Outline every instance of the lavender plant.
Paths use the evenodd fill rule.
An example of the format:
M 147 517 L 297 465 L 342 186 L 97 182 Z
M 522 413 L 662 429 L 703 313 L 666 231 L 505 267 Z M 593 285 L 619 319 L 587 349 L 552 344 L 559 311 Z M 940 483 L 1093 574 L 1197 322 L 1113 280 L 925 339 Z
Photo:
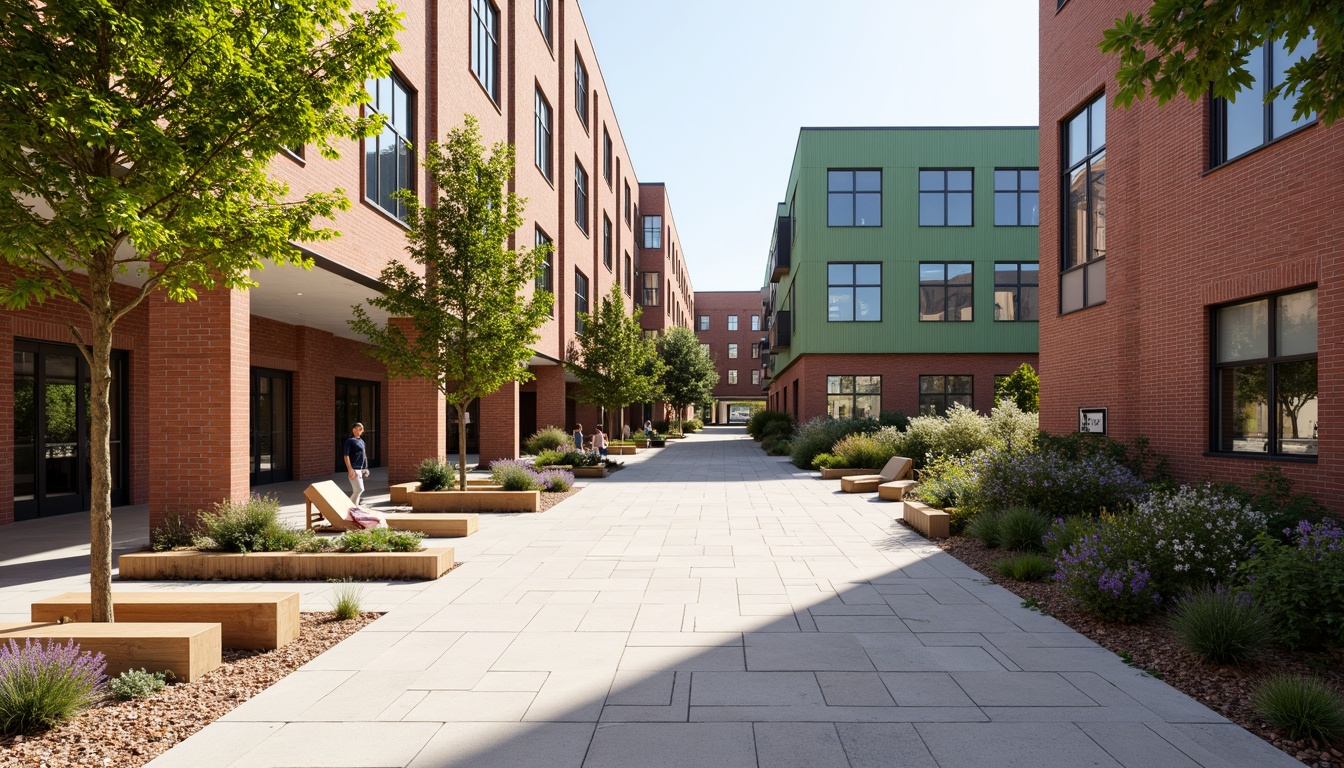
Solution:
M 1160 604 L 1161 596 L 1149 570 L 1144 563 L 1143 537 L 1131 517 L 1107 513 L 1093 523 L 1091 531 L 1083 534 L 1070 546 L 1059 554 L 1055 561 L 1056 571 L 1054 577 L 1064 591 L 1078 601 L 1086 610 L 1103 618 L 1120 621 L 1135 621 L 1153 610 Z
M 1031 506 L 1051 518 L 1097 513 L 1103 510 L 1118 510 L 1129 504 L 1145 490 L 1145 484 L 1134 473 L 1113 458 L 1103 455 L 1094 455 L 1073 459 L 1052 450 L 1033 452 L 1003 448 L 994 448 L 976 454 L 969 459 L 969 469 L 978 479 L 976 505 L 982 509 L 1005 509 L 1015 506 Z
M 94 703 L 103 695 L 106 679 L 104 655 L 84 652 L 72 641 L 62 645 L 53 640 L 46 644 L 27 640 L 21 648 L 12 638 L 8 643 L 0 646 L 0 732 L 7 735 L 27 733 L 54 726 Z

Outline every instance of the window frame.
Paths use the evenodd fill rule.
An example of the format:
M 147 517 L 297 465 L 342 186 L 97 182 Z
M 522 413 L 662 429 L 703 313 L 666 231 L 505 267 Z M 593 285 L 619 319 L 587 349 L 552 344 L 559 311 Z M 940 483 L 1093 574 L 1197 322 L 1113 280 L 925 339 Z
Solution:
M 882 228 L 883 222 L 884 175 L 882 168 L 870 168 L 826 168 L 827 192 L 827 228 Z M 877 223 L 859 223 L 858 206 L 860 195 L 868 196 L 877 195 Z M 832 197 L 848 195 L 850 201 L 849 205 L 850 217 L 848 224 L 832 224 L 831 207 Z M 878 190 L 857 190 L 857 173 L 870 173 L 878 174 Z M 831 186 L 831 174 L 848 173 L 850 178 L 849 189 L 832 191 Z
M 610 271 L 614 269 L 614 243 L 613 226 L 610 218 L 604 211 L 603 216 L 603 262 L 605 267 Z
M 924 228 L 962 228 L 975 226 L 975 203 L 976 169 L 972 167 L 920 167 L 916 173 L 918 206 L 917 217 L 918 226 Z M 965 223 L 949 224 L 950 198 L 953 194 L 970 196 L 970 219 Z M 942 204 L 942 224 L 925 224 L 923 215 L 925 195 L 940 195 Z M 948 173 L 965 172 L 970 174 L 970 190 L 953 190 L 949 188 Z M 923 190 L 923 177 L 924 173 L 941 173 L 942 188 L 938 190 Z
M 553 184 L 554 180 L 554 113 L 553 108 L 541 89 L 540 85 L 536 85 L 534 111 L 534 158 L 537 167 L 547 181 Z M 541 111 L 544 107 L 545 113 L 544 123 Z M 543 152 L 545 165 L 541 165 Z
M 656 250 L 662 248 L 662 215 L 653 215 L 645 214 L 642 221 L 642 229 L 641 248 L 647 250 Z M 652 231 L 655 242 L 651 245 L 649 243 L 649 236 Z M 651 222 L 654 227 L 651 231 L 650 227 Z
M 1039 228 L 1039 204 L 1040 196 L 1039 167 L 1034 168 L 1026 167 L 995 167 L 994 172 L 994 227 L 1016 227 Z M 1005 195 L 1012 195 L 1014 199 L 1014 223 L 1000 223 L 998 216 L 998 202 L 1000 194 Z M 1023 195 L 1034 194 L 1036 198 L 1036 222 L 1025 224 L 1021 222 L 1022 202 Z M 999 173 L 1014 173 L 1015 186 L 1013 189 L 999 190 Z M 1022 182 L 1022 173 L 1036 173 L 1037 177 L 1035 190 L 1024 189 Z
M 957 397 L 964 397 L 968 399 L 969 403 L 962 403 L 969 408 L 974 409 L 974 374 L 919 374 L 917 384 L 917 410 L 919 415 L 930 415 L 945 416 L 951 404 L 950 398 Z M 944 385 L 940 393 L 925 392 L 924 380 L 938 378 L 944 379 Z M 931 414 L 925 412 L 924 401 L 926 397 L 936 397 L 941 398 L 941 408 L 936 408 Z M 965 379 L 970 383 L 966 392 L 956 392 L 952 390 L 951 382 L 955 379 Z
M 828 323 L 871 322 L 882 322 L 883 286 L 885 276 L 882 261 L 827 261 L 826 266 L 827 280 L 826 289 L 826 314 Z M 876 317 L 859 318 L 858 313 L 858 289 L 863 288 L 875 288 L 878 293 Z M 831 311 L 831 296 L 834 289 L 849 290 L 851 317 L 847 319 L 833 319 Z M 847 266 L 851 268 L 852 283 L 832 283 L 830 274 L 832 266 Z M 878 283 L 858 283 L 858 266 L 876 266 L 878 270 Z
M 641 306 L 650 307 L 655 307 L 660 306 L 660 294 L 662 286 L 662 282 L 661 273 L 657 271 L 641 271 L 643 282 L 641 289 Z M 652 301 L 648 301 L 651 294 L 652 296 Z
M 535 226 L 535 242 L 534 247 L 538 248 L 546 244 L 552 245 L 552 249 L 544 259 L 535 279 L 535 289 L 540 290 L 546 290 L 554 296 L 554 240 L 539 226 Z M 554 316 L 554 299 L 551 308 L 551 315 Z
M 727 384 L 731 386 L 739 385 L 738 369 L 727 369 Z
M 1286 297 L 1318 291 L 1318 286 L 1316 284 L 1245 298 L 1209 307 L 1210 346 L 1209 449 L 1206 455 L 1280 462 L 1317 463 L 1319 456 L 1319 444 L 1316 454 L 1280 452 L 1277 448 L 1282 439 L 1280 435 L 1277 366 L 1314 360 L 1317 364 L 1317 400 L 1319 409 L 1320 381 L 1319 365 L 1320 349 L 1320 327 L 1318 314 L 1315 352 L 1288 355 L 1278 354 L 1278 328 L 1279 302 Z M 1222 388 L 1220 380 L 1222 370 L 1264 365 L 1266 386 L 1266 414 L 1265 451 L 1240 451 L 1222 448 Z M 1219 361 L 1220 328 L 1219 314 L 1222 310 L 1267 301 L 1265 330 L 1267 356 L 1225 361 Z
M 1257 144 L 1235 155 L 1227 155 L 1228 99 L 1213 96 L 1211 89 L 1209 102 L 1210 112 L 1210 171 L 1247 156 L 1310 127 L 1320 121 L 1316 112 L 1303 119 L 1302 124 L 1295 124 L 1276 136 L 1274 131 L 1275 107 L 1280 101 L 1288 101 L 1282 97 L 1268 103 L 1263 103 L 1268 90 L 1280 84 L 1282 76 L 1282 67 L 1276 67 L 1274 54 L 1278 51 L 1277 43 L 1283 38 L 1275 38 L 1256 47 L 1263 50 L 1261 71 L 1252 73 L 1256 81 L 1251 86 L 1238 93 L 1238 98 L 1257 98 L 1262 104 L 1262 140 Z M 1299 93 L 1292 96 L 1291 106 L 1295 107 Z M 1313 35 L 1312 45 L 1318 45 Z
M 631 189 L 628 181 L 623 182 L 625 198 L 624 209 L 624 218 L 628 228 L 632 228 L 632 219 L 631 212 L 632 208 L 631 193 Z
M 612 187 L 613 176 L 612 174 L 613 166 L 614 146 L 608 129 L 604 123 L 603 130 L 603 176 L 610 190 Z
M 470 68 L 478 83 L 497 107 L 500 103 L 501 40 L 502 36 L 499 8 L 490 0 L 471 0 L 469 11 L 471 15 L 471 42 L 469 48 Z M 483 8 L 489 11 L 485 20 L 481 18 L 480 13 Z M 483 52 L 480 47 L 485 39 L 490 42 Z M 477 70 L 483 64 L 486 72 Z
M 575 221 L 585 235 L 589 235 L 589 228 L 588 219 L 590 214 L 589 207 L 590 196 L 588 187 L 590 180 L 587 172 L 580 159 L 576 156 L 574 177 L 575 185 L 574 191 Z
M 732 314 L 727 316 L 727 331 L 738 331 L 739 321 L 738 315 Z
M 739 359 L 739 345 L 734 342 L 729 342 L 727 345 L 727 359 Z
M 370 168 L 369 159 L 369 141 L 375 146 L 374 158 L 382 158 L 381 148 L 384 137 L 390 133 L 393 146 L 399 149 L 404 145 L 405 152 L 398 151 L 393 154 L 399 158 L 404 157 L 404 168 L 397 168 L 397 178 L 404 170 L 406 179 L 405 187 L 398 184 L 393 193 L 403 190 L 416 191 L 415 133 L 416 123 L 416 93 L 394 68 L 386 77 L 368 79 L 365 85 L 366 93 L 370 84 L 375 84 L 376 93 L 370 93 L 370 101 L 364 105 L 365 114 L 372 113 L 386 116 L 383 132 L 375 136 L 366 137 L 362 142 L 364 179 L 362 184 L 364 201 L 405 226 L 405 205 L 388 197 L 394 207 L 390 210 L 380 202 L 378 197 L 369 195 Z M 397 88 L 404 93 L 407 116 L 405 123 L 407 130 L 405 136 L 395 125 L 399 116 L 395 113 Z M 383 163 L 378 159 L 372 169 L 373 178 L 378 184 L 377 192 L 381 192 Z M 380 108 L 384 86 L 389 89 L 389 101 L 385 110 Z
M 759 386 L 761 381 L 760 378 L 761 372 L 759 368 L 751 370 L 751 384 L 755 386 Z
M 588 90 L 589 74 L 581 55 L 576 46 L 575 53 L 575 109 L 585 130 L 589 130 L 589 95 Z
M 753 332 L 757 332 L 761 331 L 761 315 L 753 314 L 750 321 L 750 330 Z
M 1059 314 L 1068 314 L 1105 303 L 1105 225 L 1106 203 L 1105 186 L 1107 145 L 1104 137 L 1107 121 L 1105 91 L 1090 97 L 1082 107 L 1069 114 L 1060 124 L 1060 203 L 1061 225 L 1059 229 L 1060 245 L 1058 288 Z M 1077 171 L 1084 171 L 1087 191 L 1086 220 L 1086 233 L 1083 244 L 1084 256 L 1077 264 L 1071 264 L 1070 247 L 1075 225 L 1071 215 L 1071 179 Z M 1084 141 L 1084 156 L 1072 164 L 1069 157 L 1072 123 L 1081 115 L 1086 115 L 1087 136 Z M 1079 306 L 1065 309 L 1066 283 L 1073 273 L 1080 273 L 1077 279 L 1081 284 Z M 1102 161 L 1102 194 L 1099 216 L 1094 196 L 1093 165 L 1098 160 Z M 1094 117 L 1094 107 L 1101 110 L 1102 141 L 1099 147 L 1093 147 L 1093 134 L 1098 122 Z M 1100 298 L 1093 296 L 1093 271 L 1099 271 L 1098 284 L 1101 290 Z M 1102 232 L 1102 248 L 1098 250 L 1094 241 L 1099 228 Z
M 848 396 L 850 400 L 849 405 L 850 411 L 848 417 L 857 417 L 858 412 L 858 401 L 860 397 L 867 398 L 876 397 L 878 408 L 874 409 L 871 418 L 877 418 L 882 409 L 882 376 L 878 374 L 837 374 L 827 375 L 825 386 L 826 406 L 825 411 L 828 417 L 833 417 L 832 406 L 832 398 L 842 399 Z M 876 382 L 876 391 L 859 392 L 859 378 L 868 380 L 865 384 Z M 849 379 L 850 391 L 844 392 L 845 379 Z M 833 380 L 836 391 L 832 392 L 832 384 Z
M 580 314 L 591 314 L 588 294 L 590 285 L 588 277 L 576 267 L 574 292 L 575 304 L 575 327 L 576 333 L 583 333 L 585 329 L 585 324 Z
M 624 291 L 627 297 L 632 297 L 633 273 L 631 254 L 628 251 L 624 253 Z
M 975 313 L 975 262 L 947 261 L 922 261 L 918 263 L 917 288 L 919 295 L 915 306 L 920 322 L 955 323 L 974 323 Z M 948 268 L 952 266 L 969 266 L 971 279 L 968 286 L 971 299 L 970 306 L 971 318 L 959 318 L 948 319 L 948 315 L 951 310 L 948 295 L 953 286 L 948 275 Z M 943 299 L 942 319 L 925 318 L 923 303 L 925 288 L 941 288 Z M 922 274 L 925 267 L 935 265 L 943 267 L 943 277 L 940 285 L 926 285 Z
M 534 11 L 534 17 L 545 41 L 548 47 L 553 47 L 553 15 L 552 0 L 535 0 Z
M 1028 261 L 1007 261 L 994 263 L 994 322 L 1039 322 L 1039 263 Z M 1021 292 L 1023 288 L 1034 288 L 1038 291 L 1035 305 L 1036 317 L 1032 318 L 1023 318 L 1021 308 Z M 1013 302 L 1013 317 L 1004 319 L 1000 318 L 1000 312 L 998 300 L 1000 288 L 1012 288 Z M 1000 271 L 999 267 L 1005 265 L 1012 265 L 1017 268 L 1013 271 L 1016 280 L 1012 283 L 1000 282 Z M 1036 283 L 1024 283 L 1022 279 L 1024 266 L 1036 267 Z
M 710 315 L 698 315 L 698 324 L 697 326 L 699 331 L 706 331 L 710 330 Z

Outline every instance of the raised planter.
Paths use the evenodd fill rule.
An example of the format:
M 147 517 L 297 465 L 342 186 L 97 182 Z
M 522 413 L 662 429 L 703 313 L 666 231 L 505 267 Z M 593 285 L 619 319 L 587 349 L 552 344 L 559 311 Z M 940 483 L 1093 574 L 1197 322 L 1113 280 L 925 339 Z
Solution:
M 826 468 L 821 470 L 821 479 L 825 480 L 838 479 L 851 476 L 870 474 L 876 474 L 881 470 L 869 468 Z
M 540 491 L 514 491 L 470 489 L 466 491 L 455 490 L 433 491 L 418 491 L 408 494 L 413 512 L 469 511 L 476 512 L 498 511 L 503 512 L 541 512 Z
M 410 505 L 409 494 L 419 490 L 420 482 L 412 482 L 390 485 L 390 503 L 398 505 Z M 501 486 L 488 479 L 472 479 L 468 478 L 468 488 L 480 490 L 502 490 Z
M 650 447 L 659 448 L 665 447 L 666 443 L 664 438 L 654 438 L 650 443 Z
M 908 500 L 903 502 L 903 519 L 927 538 L 948 538 L 950 534 L 950 516 L 947 511 L 934 509 L 916 501 Z
M 571 470 L 576 478 L 595 479 L 600 478 L 604 478 L 608 476 L 608 469 L 604 466 L 595 466 L 591 467 L 576 467 Z
M 673 440 L 683 439 L 687 436 L 684 434 L 668 434 L 664 439 Z
M 613 445 L 608 447 L 609 455 L 636 455 L 637 449 L 635 445 Z
M 134 623 L 130 622 L 98 623 L 70 622 L 52 623 L 0 624 L 0 642 L 29 639 L 62 642 L 73 641 L 84 651 L 103 654 L 107 665 L 105 673 L 111 677 L 132 669 L 169 670 L 178 681 L 191 682 L 219 667 L 222 659 L 221 626 L 217 623 Z
M 455 563 L 453 547 L 426 549 L 418 552 L 318 553 L 273 552 L 248 554 L 198 551 L 143 552 L 123 554 L 119 559 L 119 576 L 121 580 L 162 579 L 217 580 L 317 580 L 334 579 L 433 580 L 451 570 Z
M 221 626 L 223 646 L 233 649 L 274 650 L 298 638 L 300 629 L 299 592 L 265 592 L 171 591 L 161 590 L 153 592 L 113 592 L 115 618 L 119 622 L 216 623 Z M 92 622 L 89 592 L 69 592 L 31 603 L 32 622 L 58 622 L 71 619 L 76 622 Z

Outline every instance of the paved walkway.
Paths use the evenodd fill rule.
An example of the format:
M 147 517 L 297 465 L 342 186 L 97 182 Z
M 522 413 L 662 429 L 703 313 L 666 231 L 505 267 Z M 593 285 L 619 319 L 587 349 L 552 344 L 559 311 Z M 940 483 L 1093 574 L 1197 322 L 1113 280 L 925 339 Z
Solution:
M 154 768 L 369 766 L 508 768 L 857 768 L 1064 767 L 1189 768 L 1292 766 L 1296 762 L 1163 683 L 1144 675 L 1055 620 L 1024 609 L 1018 599 L 893 521 L 900 506 L 845 494 L 763 453 L 738 430 L 720 429 L 697 435 L 639 460 L 540 516 L 489 516 L 476 536 L 455 542 L 462 567 L 434 583 L 371 585 L 371 603 L 389 611 L 383 618 L 153 762 Z M 305 585 L 305 609 L 322 609 L 326 585 Z M 37 592 L 72 588 L 66 578 L 39 584 Z

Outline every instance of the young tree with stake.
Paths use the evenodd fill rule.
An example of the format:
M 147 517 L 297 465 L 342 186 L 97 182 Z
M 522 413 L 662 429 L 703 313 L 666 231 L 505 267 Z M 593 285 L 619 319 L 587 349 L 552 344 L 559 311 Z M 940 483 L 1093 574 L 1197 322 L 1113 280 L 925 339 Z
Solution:
M 583 326 L 569 352 L 566 367 L 576 376 L 580 385 L 579 400 L 602 408 L 608 418 L 617 410 L 632 403 L 651 401 L 659 396 L 659 380 L 664 370 L 654 342 L 645 338 L 639 320 L 641 310 L 636 309 L 633 315 L 627 315 L 620 285 L 613 285 L 609 296 L 602 299 L 597 314 L 581 316 Z M 608 434 L 617 434 L 618 425 L 607 421 Z

